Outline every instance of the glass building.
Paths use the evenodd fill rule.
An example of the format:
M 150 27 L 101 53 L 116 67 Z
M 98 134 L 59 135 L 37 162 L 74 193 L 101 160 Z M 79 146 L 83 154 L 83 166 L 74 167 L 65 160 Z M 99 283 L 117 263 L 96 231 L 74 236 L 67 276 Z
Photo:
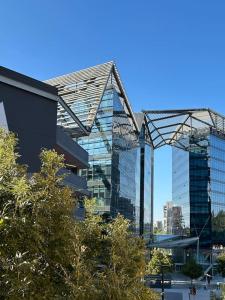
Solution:
M 183 222 L 182 227 L 185 234 L 190 233 L 190 237 L 198 236 L 200 247 L 200 258 L 203 263 L 207 255 L 209 249 L 225 246 L 225 135 L 216 131 L 211 128 L 207 130 L 201 130 L 187 138 L 189 145 L 189 152 L 173 147 L 173 199 L 176 204 L 181 206 L 182 210 Z
M 172 145 L 172 199 L 174 204 L 180 208 L 181 214 L 180 222 L 177 227 L 181 230 L 177 234 L 192 238 L 197 237 L 198 239 L 189 240 L 195 244 L 189 244 L 188 248 L 196 255 L 199 262 L 206 263 L 210 263 L 211 255 L 211 250 L 225 245 L 225 117 L 209 109 L 195 109 L 191 110 L 145 111 L 147 117 L 154 149 L 167 145 Z M 196 247 L 196 241 L 200 245 Z
M 89 154 L 89 168 L 81 171 L 80 175 L 87 178 L 88 189 L 96 200 L 97 204 L 96 209 L 100 214 L 106 213 L 114 217 L 119 213 L 123 215 L 130 220 L 134 231 L 142 235 L 145 234 L 149 235 L 151 227 L 152 220 L 151 216 L 152 212 L 151 183 L 151 147 L 148 130 L 144 114 L 139 114 L 138 119 L 133 112 L 128 99 L 115 64 L 111 62 L 76 72 L 47 80 L 48 83 L 57 87 L 60 97 L 62 97 L 67 106 L 58 105 L 58 125 L 62 126 L 65 132 L 72 136 Z M 68 113 L 68 108 L 75 114 L 87 131 L 86 135 L 80 129 Z
M 140 229 L 141 234 L 145 235 L 150 232 L 152 237 L 153 233 L 153 195 L 154 173 L 154 153 L 152 145 L 151 136 L 148 127 L 146 118 L 143 113 L 137 113 L 135 114 L 140 130 L 139 138 L 140 154 L 140 213 L 141 215 L 139 216 L 140 220 L 143 220 L 142 225 Z
M 209 184 L 210 182 L 208 149 L 209 145 L 208 140 L 209 135 L 205 131 L 201 134 L 199 132 L 186 137 L 186 143 L 189 147 L 188 151 L 173 147 L 172 155 L 173 191 L 173 202 L 181 207 L 182 215 L 182 225 L 180 234 L 183 235 L 200 236 L 200 242 L 201 246 L 209 247 L 211 242 L 210 225 L 210 205 Z

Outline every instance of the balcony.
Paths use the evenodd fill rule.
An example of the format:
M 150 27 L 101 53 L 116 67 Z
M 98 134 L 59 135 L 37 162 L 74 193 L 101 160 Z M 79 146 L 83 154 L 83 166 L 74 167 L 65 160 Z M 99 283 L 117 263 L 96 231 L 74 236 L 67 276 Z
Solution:
M 75 165 L 78 169 L 86 169 L 89 167 L 88 162 L 88 153 L 79 145 L 66 133 L 62 127 L 58 126 L 57 125 L 56 138 L 56 149 L 60 154 L 64 154 L 65 160 L 67 164 Z

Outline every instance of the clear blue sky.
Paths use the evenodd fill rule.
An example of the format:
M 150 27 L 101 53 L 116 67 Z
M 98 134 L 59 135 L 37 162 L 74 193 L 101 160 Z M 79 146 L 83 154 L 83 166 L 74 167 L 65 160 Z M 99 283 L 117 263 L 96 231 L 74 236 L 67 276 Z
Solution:
M 0 13 L 0 64 L 39 79 L 44 79 L 115 59 L 134 111 L 140 111 L 141 109 L 197 107 L 210 107 L 225 114 L 225 0 L 141 0 L 137 1 L 127 0 L 44 0 L 8 0 L 1 2 Z M 160 218 L 163 203 L 171 198 L 171 168 L 170 151 L 163 149 L 156 154 L 156 214 L 156 219 Z

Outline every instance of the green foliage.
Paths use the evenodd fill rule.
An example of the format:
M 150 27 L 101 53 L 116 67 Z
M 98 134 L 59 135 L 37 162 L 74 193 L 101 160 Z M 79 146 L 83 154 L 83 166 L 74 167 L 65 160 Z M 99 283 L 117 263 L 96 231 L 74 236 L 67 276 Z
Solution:
M 218 272 L 222 274 L 223 277 L 225 277 L 225 253 L 220 254 L 217 258 L 217 264 L 218 264 L 217 268 Z
M 94 214 L 94 201 L 86 200 L 86 219 L 82 221 L 75 221 L 72 216 L 72 211 L 76 203 L 70 189 L 62 186 L 62 176 L 57 176 L 59 169 L 63 167 L 63 157 L 58 155 L 55 151 L 44 150 L 41 154 L 41 160 L 42 164 L 40 172 L 29 176 L 25 167 L 16 163 L 18 156 L 15 151 L 16 140 L 13 134 L 8 134 L 0 129 L 0 279 L 0 298 L 13 300 L 22 299 L 58 299 L 85 300 L 94 299 L 114 300 L 138 299 L 149 300 L 158 299 L 156 294 L 141 283 L 145 268 L 144 254 L 145 250 L 144 243 L 141 239 L 132 237 L 129 231 L 129 222 L 119 215 L 113 222 L 107 222 L 102 218 Z
M 222 295 L 220 296 L 222 296 L 221 300 L 225 300 L 225 284 L 223 283 L 220 284 L 221 293 Z
M 165 250 L 157 249 L 153 249 L 151 252 L 151 258 L 147 266 L 146 273 L 146 274 L 150 274 L 154 275 L 161 274 L 161 265 L 165 266 L 163 268 L 163 269 L 165 273 L 167 272 L 171 272 L 172 270 L 173 263 L 171 257 Z
M 193 259 L 190 260 L 190 261 L 183 266 L 182 273 L 187 276 L 191 278 L 191 280 L 193 279 L 197 279 L 199 277 L 203 274 L 203 271 L 201 265 L 197 264 L 195 260 Z

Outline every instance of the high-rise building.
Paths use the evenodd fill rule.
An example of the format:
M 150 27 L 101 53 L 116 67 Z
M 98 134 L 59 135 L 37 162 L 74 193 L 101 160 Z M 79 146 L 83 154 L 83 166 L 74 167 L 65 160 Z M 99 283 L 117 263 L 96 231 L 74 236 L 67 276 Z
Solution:
M 175 148 L 173 150 L 173 200 L 182 207 L 183 223 L 187 232 L 192 236 L 200 236 L 200 247 L 205 248 L 210 248 L 214 245 L 225 245 L 225 135 L 212 129 L 208 130 L 203 129 L 185 138 L 186 142 L 189 146 L 189 152 Z
M 172 211 L 173 203 L 172 201 L 168 201 L 163 207 L 163 225 L 165 233 L 170 234 L 172 233 Z
M 163 232 L 163 222 L 159 220 L 157 221 L 155 221 L 154 224 L 154 232 Z
M 173 202 L 174 201 L 168 201 L 163 207 L 163 224 L 164 232 L 168 234 L 182 235 L 182 218 L 181 207 L 179 206 L 175 206 Z
M 59 106 L 58 113 L 58 125 L 62 126 L 66 132 L 73 136 L 76 141 L 89 153 L 89 168 L 85 170 L 81 170 L 80 174 L 87 179 L 88 188 L 94 198 L 96 198 L 97 204 L 96 210 L 100 213 L 108 213 L 113 217 L 120 213 L 130 220 L 138 233 L 142 234 L 149 233 L 150 228 L 153 228 L 151 215 L 152 211 L 151 202 L 151 162 L 152 156 L 149 136 L 149 132 L 144 114 L 140 114 L 136 117 L 132 110 L 117 69 L 113 62 L 109 62 L 104 64 L 54 78 L 46 81 L 48 83 L 55 86 L 58 90 L 59 94 L 70 109 L 84 125 L 87 131 L 87 135 L 84 135 L 62 106 Z
M 178 225 L 176 226 L 177 233 L 187 237 L 180 240 L 165 244 L 168 247 L 182 247 L 195 256 L 197 260 L 210 268 L 212 267 L 212 249 L 216 248 L 219 249 L 225 245 L 225 117 L 210 109 L 205 108 L 201 109 L 159 110 L 146 111 L 144 112 L 147 117 L 150 130 L 153 149 L 155 150 L 165 145 L 173 146 L 172 173 L 172 188 L 173 194 L 172 199 L 175 206 L 179 207 L 176 213 L 178 217 Z

